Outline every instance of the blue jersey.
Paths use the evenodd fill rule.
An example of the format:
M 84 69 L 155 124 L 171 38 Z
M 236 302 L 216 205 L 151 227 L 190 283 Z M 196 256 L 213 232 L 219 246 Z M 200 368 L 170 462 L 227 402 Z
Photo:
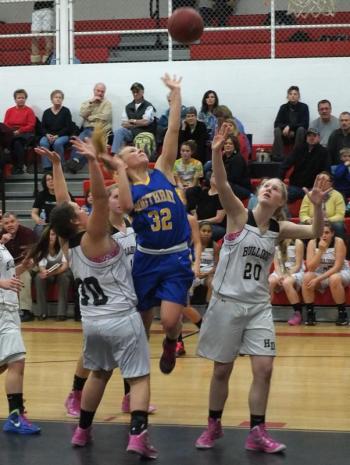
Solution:
M 190 229 L 185 208 L 182 202 L 176 192 L 176 188 L 166 177 L 161 171 L 155 169 L 149 176 L 148 182 L 144 184 L 138 183 L 132 185 L 132 195 L 134 206 L 132 213 L 133 222 L 132 225 L 136 233 L 137 245 L 151 249 L 166 249 L 175 246 L 184 242 L 189 242 L 190 236 Z

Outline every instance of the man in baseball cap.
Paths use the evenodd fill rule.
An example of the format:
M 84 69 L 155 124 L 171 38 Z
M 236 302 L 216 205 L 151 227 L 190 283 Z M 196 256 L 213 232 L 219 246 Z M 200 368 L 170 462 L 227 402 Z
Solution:
M 134 82 L 131 86 L 130 89 L 132 93 L 133 99 L 125 108 L 122 115 L 122 126 L 115 131 L 111 150 L 113 154 L 118 154 L 125 144 L 132 142 L 137 135 L 144 132 L 153 134 L 155 136 L 156 127 L 155 122 L 155 108 L 151 103 L 144 99 L 144 85 L 138 82 Z

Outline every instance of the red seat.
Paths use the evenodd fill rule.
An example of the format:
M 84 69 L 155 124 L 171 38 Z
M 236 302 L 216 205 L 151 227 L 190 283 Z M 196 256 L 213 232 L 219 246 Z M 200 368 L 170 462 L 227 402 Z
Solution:
M 291 217 L 295 218 L 298 217 L 299 217 L 299 212 L 302 201 L 302 199 L 298 199 L 293 202 L 287 204 Z
M 84 195 L 86 194 L 90 187 L 90 179 L 87 179 L 83 181 L 83 189 Z M 111 185 L 115 184 L 115 180 L 111 179 L 105 179 L 105 185 L 106 187 Z

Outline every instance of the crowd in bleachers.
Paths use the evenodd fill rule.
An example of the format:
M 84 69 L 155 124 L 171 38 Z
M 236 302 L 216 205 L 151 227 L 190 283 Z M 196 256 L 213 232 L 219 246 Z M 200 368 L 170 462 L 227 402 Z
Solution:
M 64 170 L 74 174 L 84 168 L 85 160 L 76 149 L 70 147 L 70 138 L 75 135 L 82 140 L 86 137 L 93 137 L 95 127 L 102 127 L 107 137 L 111 154 L 117 154 L 125 144 L 133 144 L 145 150 L 151 162 L 156 161 L 161 149 L 168 122 L 169 109 L 157 119 L 155 106 L 144 98 L 145 89 L 142 83 L 136 82 L 131 85 L 132 101 L 125 106 L 120 127 L 112 130 L 112 104 L 106 97 L 106 85 L 98 82 L 93 89 L 92 96 L 81 104 L 80 113 L 82 120 L 80 127 L 73 122 L 70 110 L 63 105 L 64 93 L 57 89 L 51 92 L 51 107 L 45 110 L 40 122 L 31 108 L 26 105 L 28 94 L 23 88 L 14 92 L 15 105 L 7 110 L 0 131 L 1 170 L 6 163 L 12 165 L 12 174 L 22 174 L 24 170 L 31 171 L 31 160 L 27 157 L 29 147 L 37 145 L 56 151 L 59 155 Z M 288 184 L 289 209 L 284 213 L 296 222 L 312 224 L 313 210 L 303 188 L 311 188 L 317 175 L 323 173 L 329 180 L 329 190 L 323 210 L 332 232 L 343 241 L 346 237 L 347 222 L 345 218 L 347 199 L 350 193 L 350 113 L 342 112 L 339 119 L 331 114 L 331 103 L 325 98 L 318 103 L 319 117 L 309 124 L 309 107 L 300 101 L 300 92 L 298 86 L 291 86 L 287 92 L 287 102 L 280 107 L 274 123 L 274 137 L 273 144 L 264 149 L 268 159 L 279 163 L 280 178 Z M 226 218 L 217 193 L 216 182 L 211 165 L 211 141 L 217 128 L 225 121 L 231 129 L 223 149 L 223 158 L 228 180 L 233 191 L 249 208 L 253 208 L 256 198 L 254 191 L 262 180 L 250 178 L 249 165 L 256 157 L 257 143 L 252 146 L 242 123 L 227 106 L 219 104 L 219 97 L 213 89 L 204 93 L 199 111 L 191 101 L 189 106 L 182 106 L 181 113 L 182 122 L 179 132 L 179 155 L 174 167 L 175 180 L 190 213 L 202 224 L 208 224 L 214 241 L 220 241 L 225 234 Z M 17 261 L 24 257 L 24 248 L 39 238 L 48 241 L 50 236 L 48 227 L 50 212 L 56 203 L 52 178 L 52 166 L 49 158 L 42 156 L 39 171 L 43 172 L 42 187 L 34 202 L 31 215 L 35 225 L 33 231 L 20 225 L 16 216 L 9 213 L 4 215 L 1 235 Z M 37 300 L 40 304 L 39 315 L 44 320 L 49 312 L 43 303 L 47 280 L 61 282 L 68 272 L 64 263 L 50 274 L 50 280 L 45 269 L 52 267 L 54 254 L 52 248 L 49 259 L 42 257 L 35 263 L 39 270 L 35 278 Z M 290 272 L 279 274 L 282 267 L 276 267 L 271 283 L 272 297 L 276 288 L 283 287 L 290 303 L 301 314 L 301 294 L 294 290 L 295 284 Z M 31 279 L 29 271 L 20 305 L 24 321 L 32 319 Z M 92 201 L 89 189 L 84 188 L 85 199 L 76 199 L 87 211 L 91 213 Z M 64 299 L 64 305 L 59 304 L 58 319 L 64 319 L 66 315 L 62 308 L 68 304 Z M 288 320 L 293 324 L 302 322 L 299 317 Z M 332 293 L 333 298 L 338 307 L 345 304 L 345 300 L 339 303 Z M 347 315 L 337 320 L 347 324 Z M 306 293 L 303 289 L 304 300 L 307 304 Z

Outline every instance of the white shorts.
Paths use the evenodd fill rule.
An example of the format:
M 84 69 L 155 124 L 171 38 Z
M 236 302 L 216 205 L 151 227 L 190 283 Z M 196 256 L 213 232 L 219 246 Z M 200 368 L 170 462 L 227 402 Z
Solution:
M 350 270 L 346 269 L 347 270 L 343 270 L 339 271 L 339 273 L 341 277 L 342 283 L 344 287 L 348 286 L 350 283 Z M 325 278 L 327 279 L 322 280 L 318 289 L 320 290 L 324 290 L 329 287 L 329 278 Z M 319 272 L 321 273 L 315 273 L 317 277 L 324 273 Z
M 204 317 L 200 332 L 197 353 L 201 356 L 217 362 L 226 363 L 230 363 L 240 354 L 271 356 L 275 356 L 275 330 L 272 317 L 272 310 L 270 302 L 259 304 L 245 304 L 241 302 L 230 300 L 217 296 L 213 296 Z
M 6 307 L 1 305 L 0 308 L 0 366 L 13 362 L 24 359 L 26 352 L 21 333 L 21 324 L 19 314 L 17 310 L 13 311 L 9 311 Z
M 300 290 L 303 282 L 304 274 L 304 270 L 301 270 L 301 271 L 294 273 L 291 274 L 291 278 L 292 276 L 295 280 L 295 283 L 297 290 Z M 274 272 L 270 275 L 273 276 L 278 277 L 278 273 Z M 282 289 L 281 285 L 280 288 L 281 289 Z M 275 291 L 278 292 L 278 290 Z
M 150 371 L 149 352 L 148 343 L 142 320 L 139 313 L 135 312 L 116 316 L 114 318 L 108 317 L 83 319 L 83 334 L 84 338 L 83 357 L 83 362 L 84 368 L 94 371 L 104 370 L 109 371 L 119 367 L 123 378 L 133 378 L 148 375 Z
M 32 20 L 31 31 L 32 33 L 49 32 L 53 32 L 55 23 L 54 22 L 54 13 L 53 9 L 47 8 L 42 9 L 33 11 L 32 16 Z

